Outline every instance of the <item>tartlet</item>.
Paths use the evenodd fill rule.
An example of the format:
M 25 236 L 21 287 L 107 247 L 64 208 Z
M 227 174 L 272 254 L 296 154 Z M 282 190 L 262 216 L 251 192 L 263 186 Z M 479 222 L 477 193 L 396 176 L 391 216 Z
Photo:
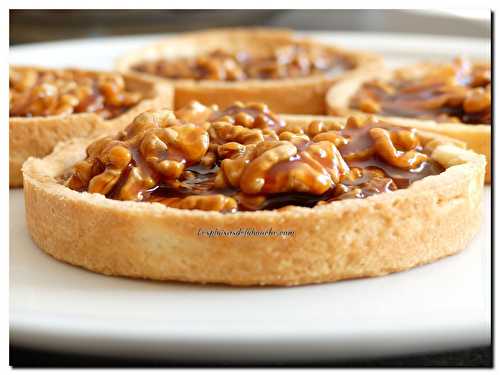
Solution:
M 224 111 L 194 103 L 174 113 L 170 111 L 145 112 L 117 136 L 97 140 L 75 139 L 57 146 L 53 153 L 42 159 L 30 158 L 23 166 L 27 227 L 35 243 L 55 258 L 99 273 L 149 279 L 240 285 L 296 285 L 384 275 L 434 261 L 462 250 L 479 229 L 485 160 L 483 156 L 461 148 L 461 143 L 448 138 L 373 119 L 364 120 L 301 116 L 278 117 L 264 105 L 237 103 Z
M 72 69 L 53 69 L 24 66 L 11 66 L 9 83 L 10 91 L 9 126 L 9 187 L 19 187 L 23 185 L 21 167 L 25 160 L 31 156 L 42 157 L 50 153 L 57 143 L 76 137 L 98 136 L 109 131 L 118 131 L 128 124 L 139 114 L 147 110 L 173 106 L 173 87 L 162 83 L 156 83 L 152 80 L 134 75 Z
M 117 70 L 124 72 L 132 71 L 162 79 L 175 85 L 175 108 L 181 108 L 194 99 L 206 105 L 217 104 L 225 108 L 237 100 L 247 102 L 264 102 L 276 113 L 326 114 L 325 95 L 328 88 L 342 77 L 371 77 L 382 65 L 382 59 L 374 54 L 342 49 L 332 45 L 294 36 L 289 30 L 281 29 L 249 28 L 233 28 L 187 33 L 174 36 L 124 56 L 117 61 Z
M 420 63 L 393 70 L 382 70 L 376 79 L 359 77 L 349 78 L 343 80 L 329 90 L 327 96 L 328 114 L 342 116 L 367 113 L 390 121 L 394 121 L 427 131 L 442 134 L 465 142 L 470 149 L 486 156 L 487 161 L 485 181 L 490 184 L 491 178 L 491 74 L 490 62 L 472 62 L 462 59 L 456 59 L 450 63 Z M 402 91 L 407 91 L 406 96 L 398 97 Z

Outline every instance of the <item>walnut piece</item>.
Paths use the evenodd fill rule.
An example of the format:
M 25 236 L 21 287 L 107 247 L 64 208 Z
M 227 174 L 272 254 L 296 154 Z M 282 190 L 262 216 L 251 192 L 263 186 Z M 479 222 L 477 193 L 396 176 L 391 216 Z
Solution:
M 226 122 L 216 122 L 211 125 L 208 131 L 209 132 L 211 141 L 216 144 L 223 144 L 229 142 L 237 142 L 244 145 L 249 144 L 253 144 L 258 143 L 264 141 L 264 136 L 262 130 L 258 129 L 249 129 L 243 126 L 236 125 Z
M 289 141 L 266 141 L 247 147 L 243 153 L 239 153 L 236 157 L 222 161 L 218 177 L 218 184 L 226 183 L 248 194 L 294 192 L 305 192 L 318 195 L 323 193 L 340 180 L 341 175 L 348 173 L 349 168 L 333 143 L 326 141 L 311 144 L 304 140 L 301 145 L 296 145 Z
M 220 112 L 214 112 L 212 117 L 210 118 L 211 122 L 224 122 L 249 128 L 255 129 L 260 129 L 264 132 L 268 131 L 277 132 L 285 126 L 284 122 L 280 117 L 273 113 L 267 105 L 260 103 L 250 103 L 246 104 L 239 102 L 235 102 L 233 105 Z
M 427 155 L 414 150 L 418 144 L 418 139 L 414 131 L 403 130 L 391 131 L 381 128 L 372 128 L 370 131 L 370 135 L 374 141 L 374 148 L 377 154 L 388 163 L 399 168 L 408 170 L 417 168 L 422 162 L 427 160 Z M 399 147 L 408 151 L 402 151 L 397 148 Z
M 191 101 L 190 103 L 183 107 L 175 111 L 175 117 L 183 121 L 196 124 L 204 124 L 208 122 L 211 116 L 219 110 L 218 105 L 206 106 L 196 101 Z

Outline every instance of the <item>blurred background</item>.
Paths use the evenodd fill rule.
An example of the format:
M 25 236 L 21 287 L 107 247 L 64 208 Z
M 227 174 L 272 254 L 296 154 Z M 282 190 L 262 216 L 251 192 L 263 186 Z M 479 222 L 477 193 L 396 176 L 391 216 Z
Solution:
M 488 38 L 491 32 L 490 14 L 488 10 L 467 10 L 311 10 L 10 10 L 10 45 L 75 38 L 84 38 L 117 35 L 146 34 L 192 30 L 213 27 L 244 26 L 280 26 L 303 30 L 314 30 L 419 33 Z

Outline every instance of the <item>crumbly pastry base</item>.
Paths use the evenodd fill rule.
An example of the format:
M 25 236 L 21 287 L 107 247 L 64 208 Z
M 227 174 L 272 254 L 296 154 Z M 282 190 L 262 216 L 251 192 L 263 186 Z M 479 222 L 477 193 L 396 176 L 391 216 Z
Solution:
M 181 108 L 194 99 L 206 105 L 217 104 L 222 107 L 229 107 L 234 101 L 251 102 L 262 102 L 267 104 L 274 113 L 326 114 L 325 96 L 329 87 L 336 83 L 339 79 L 347 77 L 362 77 L 366 79 L 373 77 L 382 65 L 382 58 L 368 53 L 348 51 L 326 44 L 322 44 L 309 40 L 301 40 L 300 45 L 319 44 L 330 50 L 346 56 L 356 64 L 356 68 L 333 77 L 328 77 L 324 75 L 294 79 L 266 80 L 249 80 L 238 82 L 231 82 L 183 80 L 174 80 L 153 76 L 143 73 L 136 73 L 143 76 L 154 77 L 159 80 L 175 85 L 175 109 Z M 283 29 L 267 29 L 257 28 L 253 29 L 233 28 L 183 34 L 177 37 L 173 37 L 124 56 L 118 60 L 116 66 L 118 71 L 125 72 L 131 72 L 131 66 L 145 59 L 153 59 L 161 57 L 172 57 L 191 56 L 218 48 L 233 50 L 243 49 L 259 52 L 263 49 L 272 51 L 275 47 L 289 43 L 295 40 L 291 32 Z
M 474 125 L 470 125 L 459 123 L 440 123 L 430 120 L 422 120 L 409 118 L 386 116 L 379 116 L 375 115 L 374 117 L 387 121 L 412 127 L 426 131 L 444 135 L 465 142 L 468 148 L 476 152 L 485 156 L 487 161 L 486 168 L 485 183 L 491 183 L 491 126 L 487 124 Z M 368 116 L 363 112 L 349 108 L 349 104 L 352 97 L 363 83 L 366 79 L 362 77 L 355 77 L 351 79 L 349 78 L 343 80 L 333 87 L 329 89 L 326 97 L 327 111 L 329 115 L 340 116 L 359 115 Z M 378 77 L 385 78 L 390 76 L 390 71 L 384 69 Z M 426 64 L 416 64 L 415 69 L 420 66 Z
M 117 132 L 129 124 L 138 114 L 150 109 L 172 108 L 174 94 L 172 86 L 162 83 L 157 83 L 150 79 L 130 74 L 124 75 L 127 86 L 145 94 L 145 98 L 136 105 L 121 115 L 111 120 L 105 120 L 93 113 L 83 113 L 66 116 L 26 117 L 9 117 L 9 184 L 10 188 L 23 186 L 23 181 L 21 169 L 22 165 L 29 156 L 42 157 L 49 154 L 57 143 L 76 137 L 88 137 L 99 136 L 111 132 Z M 42 68 L 36 68 L 40 70 L 49 70 Z
M 143 203 L 108 199 L 99 194 L 79 193 L 56 182 L 55 177 L 84 157 L 88 139 L 76 139 L 57 146 L 53 153 L 43 159 L 30 158 L 23 167 L 27 225 L 34 242 L 47 253 L 58 259 L 102 274 L 161 280 L 240 285 L 296 285 L 384 275 L 431 262 L 463 250 L 479 228 L 481 217 L 481 202 L 485 162 L 484 157 L 450 144 L 441 144 L 434 149 L 432 157 L 448 168 L 442 174 L 417 181 L 408 188 L 363 199 L 344 200 L 313 208 L 296 207 L 283 211 L 238 212 L 233 214 L 170 208 L 158 203 Z M 199 230 L 236 230 L 241 229 L 294 231 L 294 235 L 286 237 L 203 237 L 198 235 Z

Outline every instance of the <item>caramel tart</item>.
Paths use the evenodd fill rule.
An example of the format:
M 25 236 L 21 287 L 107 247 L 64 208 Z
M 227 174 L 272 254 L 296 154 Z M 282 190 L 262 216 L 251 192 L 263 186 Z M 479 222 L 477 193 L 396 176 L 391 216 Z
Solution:
M 244 104 L 239 102 L 225 109 L 193 103 L 175 112 L 167 110 L 144 112 L 119 134 L 98 139 L 75 139 L 57 146 L 53 153 L 43 159 L 31 158 L 23 165 L 28 230 L 36 244 L 55 258 L 104 274 L 153 279 L 240 285 L 295 285 L 388 274 L 431 262 L 462 250 L 479 228 L 485 157 L 464 149 L 460 142 L 435 134 L 373 118 L 364 119 L 303 116 L 277 116 L 264 104 Z

